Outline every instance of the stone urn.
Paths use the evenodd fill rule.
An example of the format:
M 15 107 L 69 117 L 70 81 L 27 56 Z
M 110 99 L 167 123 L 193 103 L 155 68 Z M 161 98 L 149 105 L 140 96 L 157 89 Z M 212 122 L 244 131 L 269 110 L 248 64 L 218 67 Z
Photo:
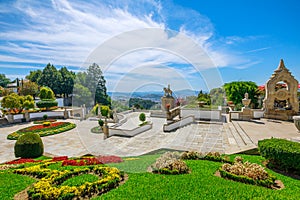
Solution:
M 300 131 L 300 116 L 293 116 L 294 123 L 295 125 L 298 130 L 299 133 Z
M 249 99 L 248 93 L 245 93 L 245 95 L 243 99 L 242 100 L 242 104 L 243 104 L 245 108 L 249 108 L 250 102 L 251 104 L 251 99 Z

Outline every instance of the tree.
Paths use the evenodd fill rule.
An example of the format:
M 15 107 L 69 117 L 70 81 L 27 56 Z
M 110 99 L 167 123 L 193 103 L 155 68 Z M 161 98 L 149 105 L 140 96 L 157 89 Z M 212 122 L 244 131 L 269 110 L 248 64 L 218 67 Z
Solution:
M 20 96 L 14 93 L 11 93 L 3 98 L 1 102 L 1 106 L 10 110 L 14 110 L 16 112 L 20 113 L 24 110 L 22 109 L 27 109 L 34 108 L 34 102 L 33 97 L 29 95 L 25 96 Z
M 224 99 L 226 95 L 225 90 L 222 88 L 215 88 L 211 90 L 209 94 L 210 94 L 211 104 L 214 105 L 223 105 L 224 103 Z
M 108 97 L 107 92 L 106 85 L 105 87 L 106 82 L 101 69 L 96 63 L 93 63 L 92 65 L 88 67 L 87 72 L 79 72 L 76 77 L 76 83 L 77 83 L 85 87 L 90 91 L 92 96 L 93 96 L 95 106 L 98 103 L 102 105 L 106 105 L 111 106 L 111 100 L 109 96 Z
M 143 125 L 144 121 L 145 123 L 146 117 L 145 113 L 140 113 L 139 118 L 139 119 L 142 123 Z
M 54 66 L 49 63 L 48 63 L 46 67 L 44 68 L 40 77 L 38 80 L 38 84 L 42 86 L 46 86 L 52 89 L 53 91 L 56 95 L 61 93 L 60 82 L 61 84 L 61 79 L 62 79 L 61 75 Z
M 29 81 L 23 82 L 23 83 L 20 89 L 20 94 L 26 96 L 24 95 L 29 95 L 33 96 L 34 100 L 36 98 L 34 97 L 38 94 L 39 90 L 38 85 L 34 82 L 27 80 Z
M 0 74 L 0 86 L 2 87 L 6 87 L 9 82 L 10 84 L 10 79 L 5 76 L 5 74 Z
M 51 88 L 46 87 L 42 87 L 40 90 L 40 92 L 39 96 L 41 100 L 49 99 L 54 100 L 55 100 L 55 96 L 53 90 L 52 92 Z
M 92 64 L 92 65 L 88 67 L 86 75 L 86 88 L 87 86 L 93 95 L 94 95 L 96 91 L 96 87 L 98 86 L 100 80 L 103 79 L 102 71 L 100 67 L 95 63 Z
M 31 81 L 32 82 L 38 83 L 39 80 L 42 74 L 42 71 L 40 70 L 36 70 L 34 71 L 30 71 L 30 74 L 25 77 L 26 79 Z
M 154 101 L 141 99 L 142 98 L 130 98 L 129 101 L 129 107 L 132 107 L 133 106 L 138 109 L 140 108 L 149 109 L 156 104 Z
M 76 76 L 74 72 L 70 71 L 65 67 L 62 67 L 59 71 L 61 77 L 60 84 L 60 93 L 64 95 L 64 97 L 68 97 L 68 95 L 73 93 L 73 90 L 75 78 Z
M 203 101 L 208 105 L 212 104 L 211 103 L 210 95 L 206 93 L 203 93 L 203 91 L 201 89 L 198 95 L 198 101 Z
M 101 76 L 99 80 L 96 88 L 95 97 L 95 104 L 100 103 L 98 104 L 111 106 L 111 101 L 110 97 L 107 94 L 106 85 L 105 87 L 106 80 L 105 82 L 104 76 Z
M 233 82 L 224 84 L 224 88 L 226 93 L 227 99 L 228 100 L 233 101 L 233 103 L 237 105 L 242 103 L 242 99 L 244 98 L 244 94 L 247 93 L 248 93 L 249 97 L 251 100 L 251 104 L 255 106 L 257 105 L 257 90 L 258 86 L 254 82 L 250 81 L 239 81 L 237 82 Z
M 74 86 L 73 95 L 74 93 L 73 100 L 73 106 L 80 106 L 84 104 L 88 106 L 89 106 L 94 103 L 93 102 L 92 94 L 87 87 L 84 87 L 83 85 L 76 83 Z

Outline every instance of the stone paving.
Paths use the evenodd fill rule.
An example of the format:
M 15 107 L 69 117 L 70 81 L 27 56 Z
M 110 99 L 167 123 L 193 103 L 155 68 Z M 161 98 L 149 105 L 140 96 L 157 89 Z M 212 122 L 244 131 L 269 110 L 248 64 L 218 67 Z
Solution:
M 296 141 L 300 141 L 300 135 L 292 122 L 277 121 L 264 119 L 252 121 L 233 121 L 232 123 L 212 122 L 198 122 L 181 128 L 173 132 L 165 133 L 161 130 L 166 119 L 160 118 L 151 118 L 147 115 L 147 120 L 153 121 L 153 128 L 132 138 L 118 137 L 114 136 L 104 140 L 102 134 L 91 133 L 91 128 L 98 126 L 97 121 L 86 120 L 82 121 L 76 120 L 65 120 L 76 123 L 77 127 L 67 132 L 51 136 L 43 137 L 45 155 L 58 156 L 66 155 L 70 157 L 74 156 L 78 156 L 90 153 L 96 155 L 105 155 L 134 156 L 144 154 L 159 149 L 193 150 L 203 152 L 216 151 L 229 154 L 239 152 L 257 147 L 258 140 L 273 137 L 287 138 Z M 31 125 L 33 123 L 28 123 L 10 126 L 0 127 L 0 163 L 15 159 L 14 154 L 14 147 L 15 141 L 5 139 L 8 134 L 21 128 Z M 128 119 L 126 123 L 120 128 L 129 129 L 134 129 L 138 124 L 138 113 L 131 113 L 127 115 Z

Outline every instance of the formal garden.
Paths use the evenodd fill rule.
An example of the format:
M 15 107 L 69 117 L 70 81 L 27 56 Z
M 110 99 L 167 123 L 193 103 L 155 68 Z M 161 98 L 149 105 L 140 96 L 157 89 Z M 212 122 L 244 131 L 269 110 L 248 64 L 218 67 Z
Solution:
M 98 156 L 88 155 L 76 158 L 68 158 L 67 156 L 53 157 L 40 156 L 34 159 L 23 158 L 8 162 L 1 165 L 0 180 L 0 199 L 27 199 L 74 199 L 78 198 L 87 199 L 174 199 L 180 198 L 195 199 L 300 199 L 298 191 L 300 187 L 299 176 L 299 155 L 300 151 L 299 144 L 289 142 L 282 140 L 271 139 L 262 141 L 259 146 L 261 155 L 255 155 L 237 154 L 228 156 L 217 153 L 202 154 L 197 152 L 179 152 L 162 150 L 136 157 Z M 287 158 L 287 154 L 293 157 L 293 161 Z M 275 146 L 283 148 L 274 150 Z M 294 150 L 290 150 L 292 145 Z

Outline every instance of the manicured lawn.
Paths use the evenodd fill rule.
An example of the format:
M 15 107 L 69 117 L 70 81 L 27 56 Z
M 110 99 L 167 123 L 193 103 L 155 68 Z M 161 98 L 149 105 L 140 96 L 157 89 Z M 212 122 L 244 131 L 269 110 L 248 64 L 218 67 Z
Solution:
M 187 161 L 188 166 L 192 169 L 192 173 L 185 175 L 161 175 L 146 173 L 129 173 L 129 179 L 125 184 L 95 199 L 300 199 L 300 181 L 276 173 L 271 171 L 278 179 L 282 180 L 285 186 L 284 190 L 274 190 L 258 186 L 249 185 L 228 180 L 227 180 L 214 176 L 214 174 L 221 164 L 216 162 L 197 160 L 199 161 Z M 243 156 L 245 160 L 259 163 L 264 160 L 261 156 Z
M 124 171 L 128 174 L 128 180 L 121 186 L 93 199 L 214 199 L 290 199 L 300 199 L 300 181 L 274 172 L 270 170 L 267 170 L 284 183 L 285 188 L 281 190 L 274 190 L 258 186 L 249 185 L 221 178 L 214 175 L 216 171 L 223 163 L 201 160 L 192 160 L 186 161 L 191 170 L 191 174 L 177 175 L 166 175 L 152 174 L 147 171 L 148 166 L 154 162 L 161 154 L 158 154 L 127 158 L 123 158 L 124 162 L 120 163 L 111 163 L 107 165 L 116 167 Z M 32 178 L 11 173 L 9 169 L 5 171 L 0 172 L 0 199 L 11 199 L 14 195 L 34 182 Z M 88 174 L 72 177 L 63 183 L 65 185 L 76 185 L 88 181 L 93 181 L 98 177 Z M 265 159 L 260 156 L 256 156 L 242 155 L 245 161 L 261 164 Z M 49 168 L 59 170 L 68 169 L 68 170 L 77 168 L 72 166 L 62 167 L 60 163 L 49 165 Z M 231 156 L 232 160 L 236 155 Z
M 28 187 L 30 185 L 35 182 L 35 180 L 27 176 L 23 176 L 16 174 L 11 173 L 7 171 L 0 171 L 0 199 L 3 200 L 9 200 L 13 199 L 14 195 Z

